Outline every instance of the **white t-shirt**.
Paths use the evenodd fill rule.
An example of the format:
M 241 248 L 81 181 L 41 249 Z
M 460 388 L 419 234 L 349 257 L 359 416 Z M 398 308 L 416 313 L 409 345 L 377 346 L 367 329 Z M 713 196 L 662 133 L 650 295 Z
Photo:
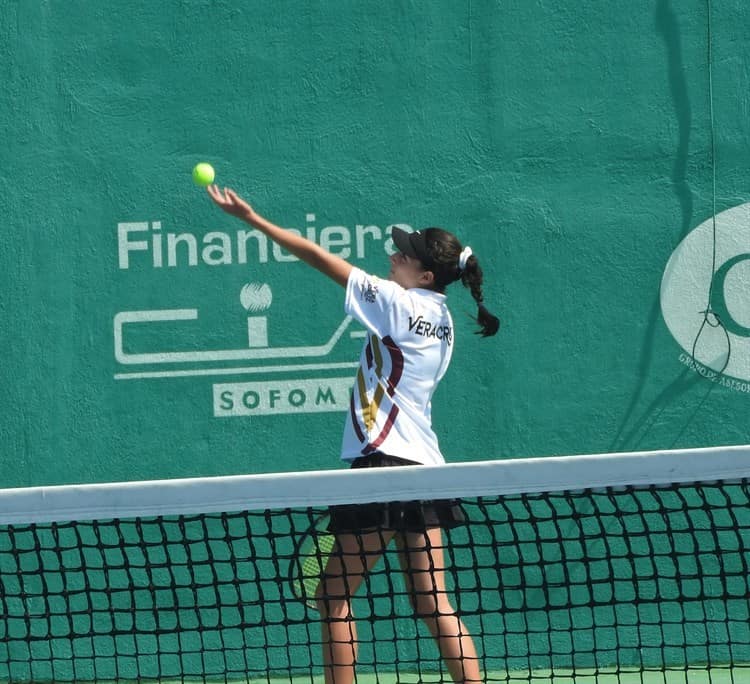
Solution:
M 426 289 L 405 289 L 393 282 L 370 275 L 357 268 L 353 268 L 346 287 L 345 311 L 365 326 L 367 333 L 353 390 L 342 443 L 342 459 L 350 460 L 376 451 L 424 464 L 443 464 L 444 460 L 431 425 L 431 398 L 451 359 L 453 343 L 453 322 L 447 307 L 445 295 Z

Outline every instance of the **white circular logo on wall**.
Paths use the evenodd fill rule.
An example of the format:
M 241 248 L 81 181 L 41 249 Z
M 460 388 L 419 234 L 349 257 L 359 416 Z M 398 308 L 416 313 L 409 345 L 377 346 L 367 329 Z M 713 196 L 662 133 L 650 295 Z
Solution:
M 750 381 L 750 203 L 746 203 L 717 214 L 715 218 L 711 217 L 688 234 L 677 247 L 669 259 L 662 279 L 660 296 L 662 315 L 671 334 L 690 358 L 707 368 L 741 380 Z M 714 244 L 716 251 L 715 266 L 713 260 Z

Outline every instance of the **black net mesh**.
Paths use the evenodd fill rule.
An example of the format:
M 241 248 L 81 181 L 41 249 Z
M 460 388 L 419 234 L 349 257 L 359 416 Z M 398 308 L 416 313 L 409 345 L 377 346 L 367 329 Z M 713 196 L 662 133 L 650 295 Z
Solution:
M 468 522 L 443 534 L 448 596 L 474 639 L 483 680 L 507 682 L 750 682 L 750 495 L 747 481 L 649 488 L 626 488 L 460 500 Z M 204 515 L 5 526 L 0 529 L 0 682 L 130 680 L 221 681 L 320 680 L 322 673 L 321 613 L 295 594 L 295 581 L 303 570 L 298 546 L 323 510 L 287 509 Z M 358 632 L 358 681 L 452 681 L 425 622 L 415 616 L 394 543 L 365 579 L 352 601 Z

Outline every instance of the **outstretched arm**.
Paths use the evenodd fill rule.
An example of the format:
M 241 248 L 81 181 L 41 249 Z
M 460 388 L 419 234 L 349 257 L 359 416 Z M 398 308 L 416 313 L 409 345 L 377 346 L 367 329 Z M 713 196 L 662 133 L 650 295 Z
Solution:
M 353 266 L 343 259 L 328 252 L 314 242 L 274 224 L 255 212 L 252 207 L 231 189 L 225 188 L 222 192 L 217 185 L 208 185 L 207 190 L 213 201 L 225 212 L 242 220 L 255 227 L 269 238 L 300 259 L 323 273 L 339 284 L 345 287 Z

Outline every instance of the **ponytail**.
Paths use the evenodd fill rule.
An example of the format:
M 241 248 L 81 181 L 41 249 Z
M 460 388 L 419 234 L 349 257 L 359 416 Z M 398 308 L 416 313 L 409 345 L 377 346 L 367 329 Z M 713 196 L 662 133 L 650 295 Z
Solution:
M 432 227 L 424 230 L 429 259 L 422 259 L 423 266 L 434 273 L 434 289 L 439 292 L 443 292 L 447 285 L 459 280 L 469 289 L 478 306 L 478 311 L 476 320 L 480 327 L 477 333 L 483 337 L 493 336 L 499 331 L 500 320 L 484 307 L 482 289 L 483 273 L 478 261 L 469 247 L 463 248 L 457 238 L 451 233 L 440 228 Z
M 483 337 L 493 336 L 498 332 L 500 325 L 499 319 L 490 312 L 483 304 L 483 294 L 482 289 L 483 273 L 476 257 L 472 255 L 466 260 L 466 266 L 461 272 L 460 278 L 463 285 L 470 289 L 472 296 L 477 303 L 478 308 L 476 321 L 479 325 L 481 329 L 475 332 Z

